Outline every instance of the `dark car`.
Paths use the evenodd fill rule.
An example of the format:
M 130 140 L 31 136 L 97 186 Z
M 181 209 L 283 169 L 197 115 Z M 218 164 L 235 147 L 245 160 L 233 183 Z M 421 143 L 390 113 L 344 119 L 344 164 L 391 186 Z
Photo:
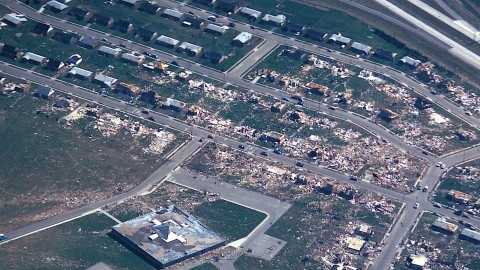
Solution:
M 264 156 L 268 156 L 268 155 L 265 151 L 261 151 L 263 152 L 260 152 L 260 155 Z
M 213 136 L 211 135 L 207 135 L 207 138 L 212 139 L 213 139 Z
M 146 110 L 145 110 L 140 111 L 144 114 L 148 114 L 150 113 Z
M 4 241 L 8 239 L 4 234 L 0 234 L 0 242 Z
M 243 150 L 244 148 L 245 150 L 245 146 L 240 144 L 238 147 L 238 148 Z
M 296 166 L 301 167 L 305 166 L 302 164 L 304 163 L 299 162 L 296 162 Z
M 356 176 L 352 176 L 354 175 L 350 176 L 350 180 L 354 181 L 358 181 L 358 177 Z
M 231 22 L 227 24 L 229 25 L 227 26 L 231 27 L 235 27 L 236 26 L 235 23 Z

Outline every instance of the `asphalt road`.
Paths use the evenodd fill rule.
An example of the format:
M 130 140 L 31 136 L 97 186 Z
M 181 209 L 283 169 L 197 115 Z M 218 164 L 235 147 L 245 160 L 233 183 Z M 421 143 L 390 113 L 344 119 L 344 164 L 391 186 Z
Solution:
M 28 225 L 6 233 L 5 234 L 9 240 L 0 243 L 0 245 L 16 239 L 20 237 L 23 237 L 59 224 L 95 211 L 97 209 L 111 204 L 118 203 L 148 190 L 162 181 L 176 168 L 185 160 L 197 151 L 203 145 L 197 140 L 190 140 L 170 156 L 167 161 L 154 172 L 146 179 L 136 187 L 124 193 L 113 196 L 105 200 L 92 203 L 84 206 L 41 221 L 29 224 Z
M 224 73 L 172 55 L 138 43 L 133 42 L 101 32 L 60 20 L 54 17 L 39 13 L 25 5 L 12 0 L 3 0 L 6 6 L 35 20 L 48 23 L 54 27 L 66 31 L 70 31 L 82 34 L 90 35 L 99 39 L 104 39 L 113 44 L 121 44 L 128 49 L 140 52 L 148 52 L 156 55 L 158 60 L 167 62 L 176 61 L 180 66 L 211 78 L 229 83 L 243 88 L 248 89 L 260 94 L 272 96 L 278 99 L 286 99 L 296 104 L 296 100 L 291 100 L 289 94 L 278 89 L 268 87 L 251 83 L 241 78 L 240 74 Z M 366 131 L 376 135 L 386 140 L 405 152 L 428 161 L 432 160 L 432 154 L 426 155 L 422 154 L 425 150 L 407 143 L 384 127 L 362 116 L 338 108 L 333 111 L 328 105 L 308 99 L 304 100 L 304 107 L 323 113 L 333 117 L 347 121 L 362 128 Z M 316 46 L 298 42 L 276 35 L 270 34 L 267 36 L 261 36 L 267 40 L 273 39 L 271 44 L 263 48 L 269 48 L 274 44 L 284 42 L 292 43 L 302 46 L 307 50 L 314 50 Z M 251 62 L 247 65 L 240 63 L 241 69 L 233 69 L 236 71 L 244 72 L 249 66 L 255 63 Z M 358 59 L 344 55 L 338 54 L 340 56 L 353 61 L 349 64 L 358 64 Z M 260 48 L 260 52 L 268 53 L 268 51 Z M 338 55 L 336 53 L 330 53 L 325 50 L 325 53 Z M 253 57 L 260 57 L 257 53 Z M 252 58 L 247 57 L 247 62 Z M 316 53 L 322 52 L 319 49 Z

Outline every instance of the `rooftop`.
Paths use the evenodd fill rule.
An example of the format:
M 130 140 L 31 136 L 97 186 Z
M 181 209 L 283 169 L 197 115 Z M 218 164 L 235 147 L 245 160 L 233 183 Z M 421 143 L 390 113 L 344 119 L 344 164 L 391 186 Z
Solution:
M 194 217 L 172 205 L 167 208 L 162 208 L 155 212 L 150 213 L 120 224 L 116 225 L 112 228 L 113 232 L 116 236 L 120 236 L 120 240 L 126 244 L 132 246 L 143 254 L 151 261 L 153 260 L 161 266 L 167 266 L 188 258 L 218 247 L 224 244 L 225 240 L 207 228 Z

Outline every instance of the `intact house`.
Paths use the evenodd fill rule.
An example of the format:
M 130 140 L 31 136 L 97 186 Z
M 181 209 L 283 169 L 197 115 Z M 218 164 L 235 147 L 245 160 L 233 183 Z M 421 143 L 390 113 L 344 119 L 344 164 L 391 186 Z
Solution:
M 392 52 L 379 48 L 381 49 L 376 49 L 373 54 L 374 57 L 377 57 L 386 60 L 390 61 L 394 61 L 394 59 L 396 55 L 397 54 Z
M 203 49 L 202 47 L 191 43 L 186 42 L 182 42 L 178 48 L 183 51 L 192 56 L 196 56 L 200 55 Z
M 155 41 L 161 45 L 172 48 L 174 48 L 181 42 L 173 38 L 164 35 L 160 35 Z
M 257 20 L 261 17 L 262 13 L 263 12 L 257 11 L 257 10 L 246 7 L 241 7 L 238 11 L 238 13 L 252 20 Z
M 98 53 L 109 56 L 117 57 L 121 54 L 122 50 L 119 48 L 114 48 L 103 45 L 97 49 Z
M 73 67 L 73 68 L 69 70 L 68 75 L 82 79 L 88 80 L 92 78 L 93 72 L 77 67 Z
M 94 82 L 95 82 L 103 86 L 107 86 L 108 88 L 113 89 L 118 81 L 117 79 L 109 76 L 107 76 L 102 73 L 96 73 L 94 77 Z
M 421 64 L 421 61 L 410 57 L 409 56 L 405 56 L 399 60 L 401 61 L 401 62 L 408 65 L 413 68 L 414 68 Z
M 36 24 L 31 31 L 33 33 L 38 35 L 45 36 L 49 34 L 53 29 L 49 24 L 46 24 L 38 22 Z
M 351 46 L 352 50 L 356 51 L 357 52 L 363 53 L 365 55 L 369 55 L 372 51 L 372 47 L 358 42 L 353 42 Z
M 282 27 L 286 24 L 287 19 L 285 15 L 281 14 L 275 15 L 267 14 L 265 14 L 261 21 L 267 24 L 270 24 L 275 26 Z
M 348 46 L 353 41 L 350 38 L 342 36 L 341 34 L 332 34 L 330 38 L 329 39 L 330 42 L 333 42 L 344 46 Z
M 53 12 L 58 13 L 63 11 L 67 9 L 68 7 L 69 6 L 65 4 L 54 0 L 53 0 L 46 3 L 46 7 L 53 11 Z
M 9 25 L 13 26 L 17 26 L 24 22 L 28 21 L 27 20 L 23 14 L 9 13 L 10 14 L 6 14 L 2 17 L 2 21 Z
M 207 32 L 219 35 L 223 35 L 228 30 L 224 27 L 216 24 L 210 23 L 209 23 L 205 26 L 204 31 Z
M 239 34 L 233 39 L 232 44 L 239 46 L 244 46 L 242 45 L 248 44 L 253 37 L 254 36 L 250 33 L 246 32 L 242 32 Z
M 121 58 L 129 62 L 131 62 L 137 64 L 142 64 L 145 59 L 145 55 L 141 54 L 137 52 L 126 52 L 121 55 Z
M 138 10 L 140 11 L 154 15 L 158 14 L 159 13 L 161 9 L 160 6 L 154 3 L 148 2 L 143 2 L 139 5 Z
M 34 64 L 41 65 L 45 63 L 46 63 L 47 59 L 46 57 L 30 52 L 26 52 L 22 57 L 23 60 Z
M 179 21 L 180 20 L 183 18 L 184 14 L 184 13 L 179 11 L 175 9 L 170 9 L 168 8 L 163 11 L 162 16 L 168 18 Z

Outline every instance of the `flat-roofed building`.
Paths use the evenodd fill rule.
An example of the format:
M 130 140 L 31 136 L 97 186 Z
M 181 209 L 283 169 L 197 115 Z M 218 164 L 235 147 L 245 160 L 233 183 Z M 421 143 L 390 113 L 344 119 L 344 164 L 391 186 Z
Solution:
M 139 64 L 143 63 L 145 59 L 145 55 L 141 54 L 137 52 L 126 52 L 121 55 L 121 58 L 127 61 L 132 62 L 138 64 Z
M 161 208 L 156 211 L 116 225 L 112 229 L 112 233 L 113 237 L 141 256 L 154 266 L 158 268 L 162 268 L 167 267 L 182 261 L 199 255 L 224 245 L 225 240 L 202 224 L 198 219 L 174 206 L 170 206 L 167 208 Z
M 360 52 L 366 55 L 369 55 L 371 53 L 372 49 L 372 47 L 358 42 L 353 42 L 351 46 L 352 49 L 356 51 Z
M 164 35 L 160 35 L 156 40 L 156 42 L 162 45 L 173 48 L 177 46 L 177 45 L 181 42 L 173 38 Z
M 172 9 L 168 8 L 163 11 L 162 16 L 165 17 L 170 18 L 176 20 L 181 20 L 183 18 L 184 14 L 184 13 L 175 9 Z
M 17 26 L 24 22 L 28 21 L 27 20 L 23 14 L 9 13 L 7 14 L 6 14 L 2 17 L 2 21 L 8 24 L 13 26 Z
M 121 54 L 122 50 L 119 48 L 114 48 L 103 45 L 97 49 L 99 53 L 111 56 L 117 57 Z
M 202 47 L 191 43 L 186 42 L 182 42 L 179 46 L 179 50 L 180 49 L 184 51 L 193 56 L 197 56 L 200 55 L 203 49 Z
M 54 0 L 46 2 L 46 5 L 49 9 L 55 12 L 60 12 L 68 8 L 68 5 L 66 5 L 63 3 Z
M 23 60 L 31 62 L 31 63 L 40 64 L 40 65 L 45 63 L 47 59 L 46 57 L 30 52 L 26 52 L 23 56 L 22 58 Z
M 468 204 L 473 198 L 473 196 L 464 192 L 459 191 L 455 190 L 450 190 L 448 193 L 448 197 L 454 201 L 458 203 L 464 204 Z
M 463 239 L 470 241 L 474 243 L 480 243 L 480 232 L 471 229 L 465 228 L 461 230 L 460 237 Z
M 260 18 L 262 14 L 262 12 L 256 10 L 251 8 L 245 7 L 241 7 L 238 11 L 238 13 L 246 17 L 251 19 L 256 20 Z
M 409 258 L 410 266 L 414 269 L 424 269 L 424 268 L 428 261 L 428 258 L 424 255 L 418 254 L 414 254 L 416 255 L 411 255 Z
M 209 23 L 205 26 L 204 30 L 207 32 L 208 32 L 221 35 L 226 34 L 224 33 L 228 30 L 224 27 L 216 24 L 210 23 Z
M 342 45 L 349 46 L 352 41 L 352 39 L 345 37 L 340 34 L 332 34 L 330 38 L 329 37 L 329 41 L 337 43 Z
M 271 24 L 277 26 L 283 26 L 286 24 L 287 20 L 286 16 L 282 14 L 274 15 L 269 14 L 265 14 L 262 19 L 263 22 L 269 24 Z
M 236 36 L 233 40 L 232 42 L 235 44 L 242 46 L 248 43 L 253 37 L 253 35 L 251 33 L 247 32 L 242 32 Z
M 365 240 L 355 237 L 347 237 L 346 242 L 347 247 L 355 252 L 360 252 L 363 248 L 366 242 Z
M 105 75 L 102 73 L 96 73 L 94 77 L 94 81 L 100 84 L 108 87 L 112 89 L 116 84 L 118 81 L 118 79 Z
M 408 65 L 412 67 L 416 67 L 421 64 L 421 61 L 410 57 L 409 56 L 405 56 L 399 60 L 401 61 L 401 62 Z
M 73 68 L 69 70 L 68 74 L 72 76 L 77 77 L 83 79 L 91 79 L 93 72 L 77 67 L 73 67 Z
M 278 132 L 272 131 L 271 131 L 263 133 L 260 137 L 260 140 L 273 143 L 281 143 L 285 139 L 285 135 Z

